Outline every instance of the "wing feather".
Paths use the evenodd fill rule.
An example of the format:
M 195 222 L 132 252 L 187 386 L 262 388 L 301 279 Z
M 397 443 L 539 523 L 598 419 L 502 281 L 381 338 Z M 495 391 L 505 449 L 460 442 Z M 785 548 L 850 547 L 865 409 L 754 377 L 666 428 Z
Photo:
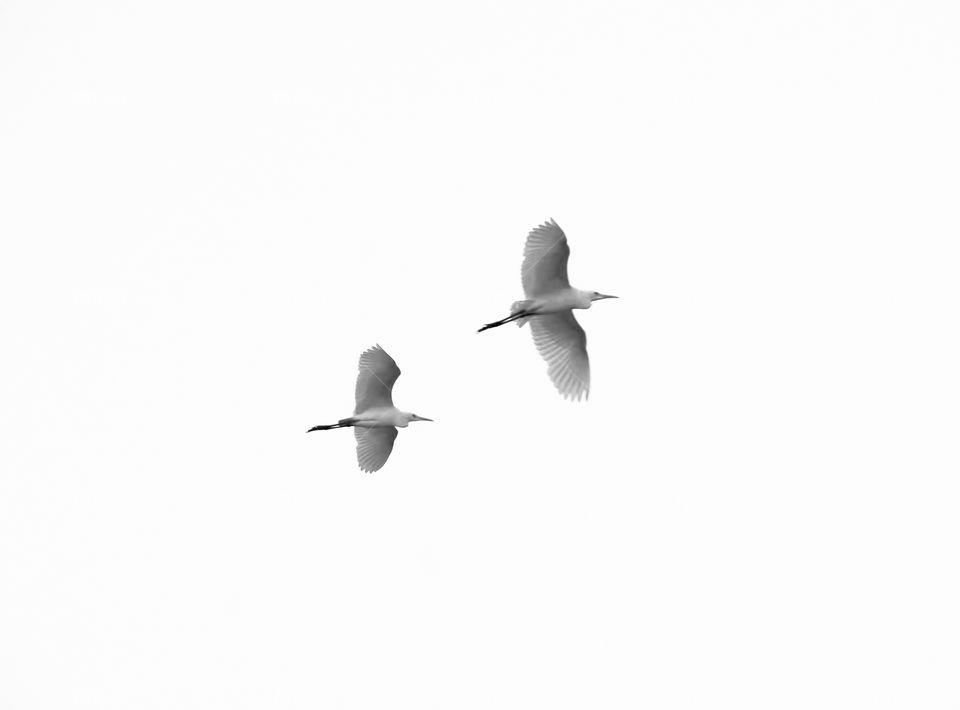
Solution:
M 570 310 L 564 312 L 535 316 L 529 319 L 531 330 L 536 347 L 548 365 L 548 374 L 557 389 L 565 399 L 579 400 L 589 396 L 590 376 L 589 361 L 586 346 L 586 334 Z
M 527 237 L 521 274 L 524 292 L 528 299 L 570 287 L 567 271 L 567 265 L 570 252 L 566 237 L 561 228 L 552 220 L 531 230 Z
M 357 443 L 357 458 L 360 469 L 365 472 L 374 472 L 378 470 L 384 465 L 391 454 L 398 431 L 396 427 L 355 427 L 354 431 Z
M 358 414 L 371 408 L 392 406 L 392 389 L 401 372 L 396 363 L 380 346 L 376 345 L 362 353 L 359 360 L 359 369 L 355 392 L 356 405 L 354 413 Z

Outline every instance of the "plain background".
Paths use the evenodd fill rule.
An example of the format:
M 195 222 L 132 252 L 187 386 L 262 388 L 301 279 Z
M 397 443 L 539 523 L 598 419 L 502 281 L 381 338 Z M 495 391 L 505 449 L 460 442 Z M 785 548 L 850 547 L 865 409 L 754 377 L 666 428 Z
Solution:
M 960 701 L 960 541 L 958 199 L 960 187 L 960 12 L 952 2 L 302 2 L 1 2 L 0 7 L 0 298 L 3 366 L 0 378 L 0 706 L 7 708 L 957 708 Z M 590 402 L 571 405 L 556 394 L 526 330 L 473 331 L 520 299 L 519 268 L 527 230 L 553 216 L 569 235 L 573 285 L 620 295 L 579 316 L 587 331 L 594 378 Z M 303 433 L 352 413 L 357 356 L 380 342 L 404 370 L 394 393 L 398 406 L 437 420 L 402 431 L 388 465 L 374 476 L 358 472 L 351 432 Z

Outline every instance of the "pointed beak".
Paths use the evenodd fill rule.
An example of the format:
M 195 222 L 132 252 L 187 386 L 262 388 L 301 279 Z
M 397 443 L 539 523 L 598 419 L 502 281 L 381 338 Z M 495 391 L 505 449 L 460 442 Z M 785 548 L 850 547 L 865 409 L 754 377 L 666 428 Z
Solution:
M 618 296 L 610 295 L 600 294 L 596 300 L 610 299 L 614 299 L 618 298 Z
M 434 420 L 416 415 L 414 415 L 414 420 L 417 421 L 427 421 L 431 422 Z

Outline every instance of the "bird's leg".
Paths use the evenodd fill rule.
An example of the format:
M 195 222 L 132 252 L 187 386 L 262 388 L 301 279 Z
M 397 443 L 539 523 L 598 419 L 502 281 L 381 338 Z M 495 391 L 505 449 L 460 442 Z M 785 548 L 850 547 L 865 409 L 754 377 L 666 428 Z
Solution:
M 532 315 L 532 314 L 526 311 L 518 311 L 505 318 L 498 321 L 486 324 L 477 331 L 478 333 L 493 328 L 501 326 L 505 324 L 516 320 L 520 318 Z
M 315 431 L 331 430 L 345 426 L 341 424 L 333 424 L 331 425 L 319 425 L 307 430 L 307 434 L 308 433 Z
M 314 431 L 330 430 L 343 427 L 348 427 L 354 425 L 355 420 L 352 418 L 341 419 L 337 424 L 327 425 L 319 425 L 307 430 L 307 433 Z

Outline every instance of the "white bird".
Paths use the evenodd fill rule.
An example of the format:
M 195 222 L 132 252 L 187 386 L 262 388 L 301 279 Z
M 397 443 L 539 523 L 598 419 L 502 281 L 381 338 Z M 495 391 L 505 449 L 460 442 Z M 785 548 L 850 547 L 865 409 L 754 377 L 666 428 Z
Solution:
M 566 398 L 578 400 L 589 395 L 590 373 L 585 333 L 573 314 L 573 309 L 589 309 L 594 301 L 618 297 L 570 287 L 567 272 L 567 265 L 570 252 L 565 234 L 553 219 L 533 229 L 527 237 L 521 274 L 526 300 L 515 302 L 511 308 L 511 315 L 501 320 L 484 325 L 478 332 L 516 321 L 519 327 L 529 321 L 535 345 L 548 365 L 548 373 L 557 390 Z
M 396 363 L 380 346 L 376 345 L 362 353 L 359 360 L 359 369 L 355 393 L 356 404 L 353 416 L 339 420 L 337 424 L 315 426 L 307 431 L 329 430 L 344 427 L 354 427 L 357 444 L 357 456 L 360 469 L 366 472 L 375 472 L 383 466 L 391 454 L 397 434 L 397 427 L 407 427 L 411 421 L 434 421 L 415 414 L 401 411 L 392 404 L 392 389 L 401 372 Z

